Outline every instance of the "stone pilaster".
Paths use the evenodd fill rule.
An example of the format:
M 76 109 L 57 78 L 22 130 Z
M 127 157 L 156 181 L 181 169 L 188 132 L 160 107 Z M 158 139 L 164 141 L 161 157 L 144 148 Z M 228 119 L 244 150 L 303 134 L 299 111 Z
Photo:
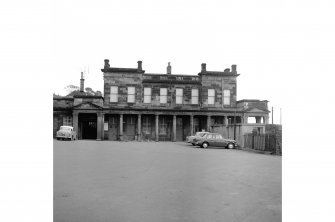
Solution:
M 120 129 L 119 134 L 119 140 L 122 141 L 123 141 L 123 114 L 120 114 L 120 118 L 119 131 Z
M 142 130 L 141 132 L 141 114 L 138 114 L 138 122 L 137 127 L 138 125 L 137 133 L 137 137 L 138 141 L 141 141 L 142 132 L 141 134 Z
M 176 139 L 176 115 L 173 115 L 173 140 L 175 143 Z
M 155 116 L 155 141 L 158 142 L 159 140 L 159 116 L 157 113 Z

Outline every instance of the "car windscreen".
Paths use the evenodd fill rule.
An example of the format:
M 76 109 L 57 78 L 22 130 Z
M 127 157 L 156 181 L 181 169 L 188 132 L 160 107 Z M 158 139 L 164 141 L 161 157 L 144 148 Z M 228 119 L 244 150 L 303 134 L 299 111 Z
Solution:
M 67 127 L 60 127 L 60 130 L 65 131 L 70 131 L 71 128 Z

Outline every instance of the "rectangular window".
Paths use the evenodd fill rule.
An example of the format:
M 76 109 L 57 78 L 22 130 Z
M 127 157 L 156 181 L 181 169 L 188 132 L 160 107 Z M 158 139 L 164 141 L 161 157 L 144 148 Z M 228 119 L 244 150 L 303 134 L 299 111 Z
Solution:
M 72 117 L 70 116 L 64 116 L 63 119 L 63 126 L 72 126 Z
M 127 102 L 130 103 L 134 103 L 135 101 L 135 87 L 128 87 L 128 88 L 127 92 L 128 90 L 128 95 Z
M 223 100 L 224 104 L 225 105 L 230 105 L 230 90 L 224 90 L 224 102 Z
M 144 88 L 144 103 L 151 103 L 151 88 Z
M 118 102 L 118 87 L 116 86 L 111 86 L 110 91 L 110 102 Z
M 192 104 L 198 104 L 199 98 L 199 90 L 197 89 L 192 89 L 192 95 L 191 93 L 192 99 Z
M 160 103 L 163 104 L 167 103 L 167 88 L 160 88 Z
M 176 91 L 176 104 L 183 104 L 183 89 L 179 88 L 177 88 Z
M 215 103 L 215 93 L 214 89 L 208 89 L 208 104 L 212 104 L 211 105 Z

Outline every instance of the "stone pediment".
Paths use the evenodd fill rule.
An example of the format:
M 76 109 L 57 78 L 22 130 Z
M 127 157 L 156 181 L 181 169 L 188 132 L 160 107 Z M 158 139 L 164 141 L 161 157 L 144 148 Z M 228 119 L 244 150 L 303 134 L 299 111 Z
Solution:
M 86 103 L 82 103 L 77 105 L 73 107 L 73 109 L 78 110 L 83 109 L 88 110 L 86 109 L 93 110 L 101 109 L 104 108 L 98 105 L 93 103 L 88 102 Z

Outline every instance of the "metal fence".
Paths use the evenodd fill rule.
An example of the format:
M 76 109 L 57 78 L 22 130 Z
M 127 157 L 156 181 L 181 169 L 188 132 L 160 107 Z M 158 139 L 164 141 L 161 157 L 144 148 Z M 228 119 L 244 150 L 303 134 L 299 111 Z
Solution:
M 250 148 L 257 150 L 264 151 L 268 151 L 276 153 L 276 136 L 272 134 L 256 134 L 258 135 L 252 134 L 245 134 L 244 137 L 244 146 Z

